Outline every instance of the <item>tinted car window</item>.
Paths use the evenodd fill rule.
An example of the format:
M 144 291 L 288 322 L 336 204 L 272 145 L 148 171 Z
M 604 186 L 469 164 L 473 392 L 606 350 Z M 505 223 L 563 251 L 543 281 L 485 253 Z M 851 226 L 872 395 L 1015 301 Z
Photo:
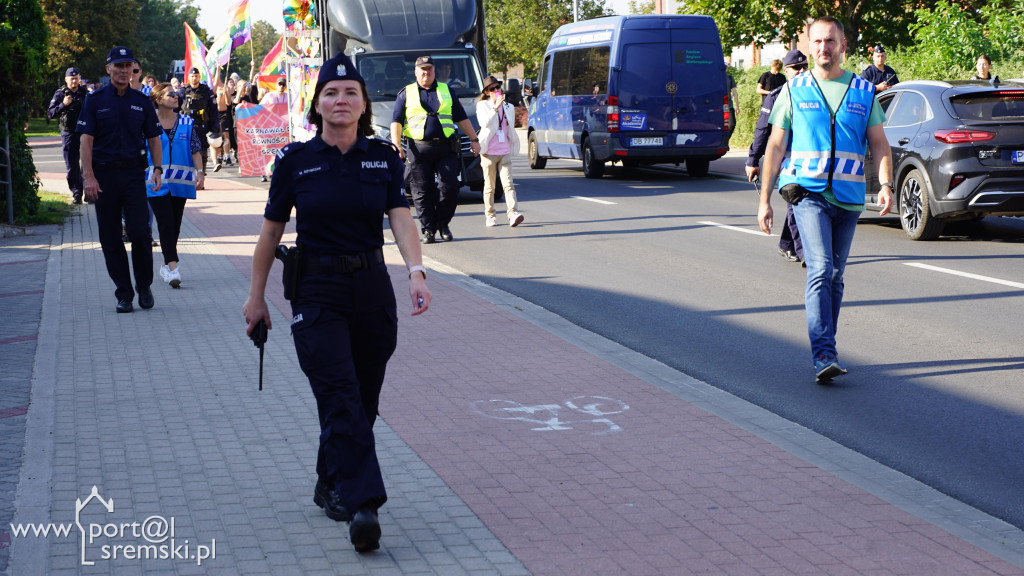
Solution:
M 563 51 L 554 53 L 552 70 L 550 81 L 551 96 L 565 96 L 570 94 L 570 75 L 572 55 L 572 51 Z
M 891 107 L 892 105 L 898 97 L 898 94 L 890 93 L 879 97 L 879 103 L 883 112 L 884 112 L 887 120 L 891 117 Z
M 571 70 L 571 94 L 576 95 L 604 94 L 607 90 L 608 69 L 610 50 L 608 46 L 571 50 L 572 57 Z
M 1024 121 L 1024 91 L 1001 91 L 992 93 L 977 93 L 959 96 L 952 99 L 951 102 L 958 117 L 964 119 L 1010 121 Z
M 904 92 L 890 112 L 887 112 L 888 121 L 887 126 L 910 126 L 924 121 L 928 117 L 927 106 L 924 98 L 921 94 L 914 92 Z

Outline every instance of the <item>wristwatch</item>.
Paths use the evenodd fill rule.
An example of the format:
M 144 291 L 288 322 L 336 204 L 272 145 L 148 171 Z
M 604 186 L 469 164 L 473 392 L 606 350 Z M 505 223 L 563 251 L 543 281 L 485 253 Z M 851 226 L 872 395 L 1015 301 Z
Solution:
M 879 185 L 882 187 L 889 187 L 890 189 L 894 189 L 894 183 L 890 181 L 891 182 L 884 182 Z

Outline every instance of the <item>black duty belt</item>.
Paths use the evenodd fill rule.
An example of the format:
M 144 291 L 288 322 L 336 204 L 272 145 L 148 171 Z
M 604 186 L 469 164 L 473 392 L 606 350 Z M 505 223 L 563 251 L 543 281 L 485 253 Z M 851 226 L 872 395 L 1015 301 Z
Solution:
M 131 159 L 129 160 L 119 160 L 107 162 L 98 162 L 94 161 L 93 163 L 95 168 L 114 169 L 139 168 L 144 168 L 148 166 L 146 161 L 142 159 Z
M 321 275 L 344 274 L 367 269 L 384 262 L 383 251 L 379 248 L 368 252 L 347 254 L 318 255 L 305 253 L 302 256 L 302 275 Z
M 439 144 L 443 143 L 447 144 L 451 138 L 431 138 L 429 139 L 414 139 L 415 142 L 427 144 Z

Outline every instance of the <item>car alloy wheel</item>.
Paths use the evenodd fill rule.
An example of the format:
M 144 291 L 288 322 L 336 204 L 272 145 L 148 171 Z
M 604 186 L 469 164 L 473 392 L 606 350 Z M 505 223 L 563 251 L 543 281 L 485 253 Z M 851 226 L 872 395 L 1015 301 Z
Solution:
M 944 222 L 931 213 L 929 201 L 930 195 L 927 184 L 919 170 L 913 169 L 904 178 L 901 185 L 899 195 L 899 212 L 901 224 L 908 237 L 913 240 L 930 240 L 938 237 L 941 233 Z

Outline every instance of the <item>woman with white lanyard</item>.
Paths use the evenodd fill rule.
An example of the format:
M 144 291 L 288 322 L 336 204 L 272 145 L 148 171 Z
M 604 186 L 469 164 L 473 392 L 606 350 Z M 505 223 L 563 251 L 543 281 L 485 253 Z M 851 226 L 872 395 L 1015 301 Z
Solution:
M 519 139 L 514 127 L 515 111 L 511 103 L 507 102 L 501 88 L 501 82 L 492 75 L 486 79 L 484 89 L 477 102 L 477 116 L 480 126 L 479 134 L 481 167 L 484 174 L 484 186 L 485 224 L 489 227 L 496 226 L 494 204 L 496 177 L 500 176 L 506 205 L 509 225 L 514 227 L 523 222 L 524 217 L 517 209 L 516 195 L 510 171 L 512 156 L 519 153 Z

